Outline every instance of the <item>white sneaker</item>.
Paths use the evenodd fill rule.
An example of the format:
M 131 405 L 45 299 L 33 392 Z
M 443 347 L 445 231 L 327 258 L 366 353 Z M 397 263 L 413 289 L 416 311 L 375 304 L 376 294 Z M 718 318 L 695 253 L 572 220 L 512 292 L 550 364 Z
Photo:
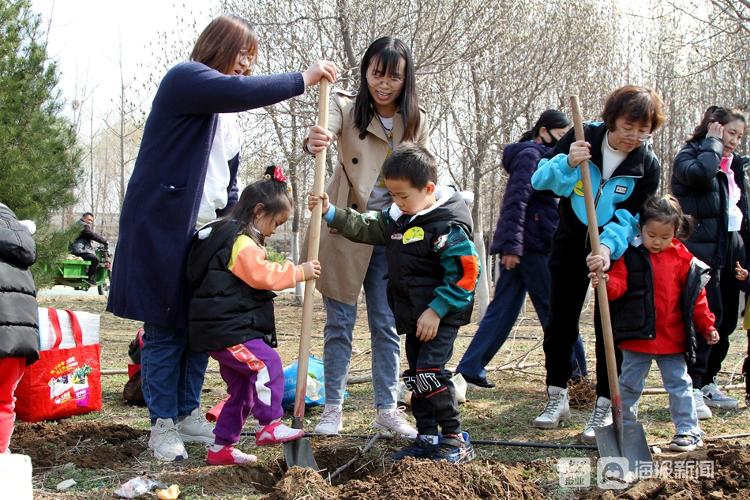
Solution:
M 697 416 L 699 420 L 706 420 L 712 418 L 712 412 L 710 408 L 705 404 L 703 392 L 699 389 L 693 389 L 693 397 L 695 404 Z
M 315 428 L 315 432 L 319 434 L 330 435 L 338 435 L 343 427 L 342 407 L 335 405 L 325 405 L 322 415 L 318 424 Z
M 739 401 L 724 394 L 715 383 L 711 383 L 702 388 L 702 393 L 705 405 L 716 408 L 729 409 L 735 409 L 739 407 Z
M 407 422 L 403 409 L 399 408 L 394 409 L 385 409 L 377 411 L 377 415 L 372 424 L 374 428 L 391 434 L 395 434 L 412 440 L 417 439 L 418 431 Z
M 610 399 L 603 397 L 598 397 L 592 414 L 587 423 L 586 427 L 580 437 L 581 442 L 588 444 L 596 444 L 595 429 L 597 427 L 602 427 L 613 424 L 613 421 L 611 403 Z
M 183 442 L 192 442 L 206 444 L 210 445 L 214 444 L 215 436 L 213 432 L 213 426 L 205 418 L 199 407 L 192 411 L 190 415 L 186 416 L 175 425 Z
M 301 429 L 294 429 L 282 423 L 280 419 L 262 427 L 255 435 L 257 446 L 263 446 L 279 444 L 299 439 L 304 436 L 304 431 Z
M 153 450 L 155 458 L 161 461 L 167 461 L 169 462 L 178 460 L 187 459 L 188 455 L 177 429 L 172 419 L 161 419 L 159 418 L 151 428 L 151 432 L 149 440 L 149 448 Z
M 559 423 L 570 418 L 570 413 L 568 395 L 568 389 L 554 386 L 547 386 L 548 401 L 542 413 L 533 421 L 533 425 L 538 428 L 546 429 L 550 429 L 558 427 Z

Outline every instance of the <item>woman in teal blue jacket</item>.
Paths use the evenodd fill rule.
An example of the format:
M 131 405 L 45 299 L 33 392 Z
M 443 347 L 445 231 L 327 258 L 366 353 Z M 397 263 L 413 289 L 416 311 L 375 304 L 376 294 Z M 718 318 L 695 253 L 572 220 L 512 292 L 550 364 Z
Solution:
M 614 91 L 607 99 L 602 114 L 603 122 L 586 124 L 584 141 L 576 141 L 572 130 L 541 160 L 532 178 L 532 186 L 538 190 L 548 190 L 561 197 L 559 205 L 560 221 L 554 237 L 549 263 L 551 283 L 549 320 L 544 329 L 544 345 L 548 404 L 533 423 L 538 428 L 553 428 L 570 416 L 566 385 L 571 373 L 570 356 L 578 335 L 578 322 L 589 284 L 586 259 L 591 250 L 587 235 L 587 222 L 579 164 L 588 159 L 595 193 L 597 221 L 600 227 L 602 248 L 601 260 L 607 270 L 610 260 L 619 258 L 637 233 L 637 214 L 645 200 L 656 192 L 660 178 L 660 163 L 652 151 L 650 142 L 651 134 L 665 122 L 662 99 L 653 91 L 642 87 L 626 86 Z M 595 443 L 593 428 L 611 423 L 611 406 L 600 319 L 597 311 L 595 315 L 596 388 L 597 398 L 596 406 L 580 439 L 587 443 Z

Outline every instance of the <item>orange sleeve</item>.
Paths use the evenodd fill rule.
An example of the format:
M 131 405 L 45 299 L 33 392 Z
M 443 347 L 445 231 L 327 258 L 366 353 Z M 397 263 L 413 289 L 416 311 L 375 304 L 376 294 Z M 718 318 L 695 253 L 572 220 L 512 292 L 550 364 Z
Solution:
M 304 281 L 305 277 L 301 266 L 296 266 L 290 261 L 279 263 L 267 260 L 265 250 L 249 237 L 241 234 L 235 241 L 228 267 L 230 272 L 252 287 L 257 289 L 278 291 L 293 287 L 297 281 Z

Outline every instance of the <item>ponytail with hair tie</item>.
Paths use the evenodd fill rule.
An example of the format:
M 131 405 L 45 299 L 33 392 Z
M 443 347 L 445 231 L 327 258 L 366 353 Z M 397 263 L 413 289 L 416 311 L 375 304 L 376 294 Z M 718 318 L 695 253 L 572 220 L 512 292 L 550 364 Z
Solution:
M 287 178 L 283 172 L 282 167 L 274 165 L 269 165 L 266 169 L 264 176 L 264 180 L 270 180 L 272 179 L 277 182 L 283 183 L 287 183 Z

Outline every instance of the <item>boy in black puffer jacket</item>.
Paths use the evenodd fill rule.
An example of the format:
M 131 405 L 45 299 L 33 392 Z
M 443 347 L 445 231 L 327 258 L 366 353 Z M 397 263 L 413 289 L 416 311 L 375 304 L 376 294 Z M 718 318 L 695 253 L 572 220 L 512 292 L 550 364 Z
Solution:
M 36 261 L 36 247 L 29 228 L 18 220 L 13 212 L 4 204 L 0 203 L 0 375 L 0 444 L 0 453 L 7 453 L 15 417 L 14 408 L 14 393 L 27 365 L 39 359 L 38 309 L 34 282 L 29 267 Z
M 473 227 L 470 213 L 461 195 L 453 190 L 437 187 L 437 167 L 435 158 L 424 148 L 415 144 L 403 143 L 396 148 L 383 164 L 382 174 L 394 204 L 380 212 L 360 213 L 353 209 L 338 208 L 329 204 L 327 195 L 309 197 L 308 208 L 313 209 L 322 199 L 322 212 L 327 224 L 352 241 L 375 245 L 385 245 L 388 265 L 388 302 L 394 314 L 398 333 L 405 336 L 406 355 L 409 367 L 403 376 L 407 388 L 412 391 L 412 410 L 417 422 L 418 435 L 414 443 L 392 455 L 397 460 L 408 456 L 449 461 L 453 463 L 470 461 L 475 455 L 468 433 L 462 430 L 454 386 L 445 365 L 450 360 L 459 327 L 469 323 L 479 271 L 477 252 L 471 239 Z

